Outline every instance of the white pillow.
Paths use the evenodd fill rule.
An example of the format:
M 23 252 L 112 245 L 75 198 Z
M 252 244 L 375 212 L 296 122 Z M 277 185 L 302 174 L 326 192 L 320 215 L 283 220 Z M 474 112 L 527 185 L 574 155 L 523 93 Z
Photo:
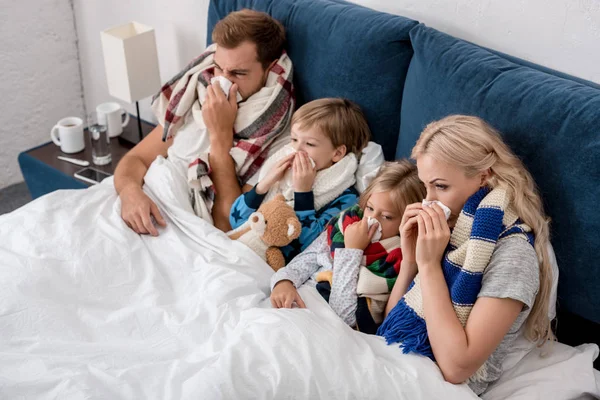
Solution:
M 355 187 L 359 193 L 363 192 L 377 173 L 380 167 L 385 161 L 381 145 L 374 142 L 369 142 L 367 146 L 363 149 L 359 164 L 355 175 L 356 177 L 356 182 Z

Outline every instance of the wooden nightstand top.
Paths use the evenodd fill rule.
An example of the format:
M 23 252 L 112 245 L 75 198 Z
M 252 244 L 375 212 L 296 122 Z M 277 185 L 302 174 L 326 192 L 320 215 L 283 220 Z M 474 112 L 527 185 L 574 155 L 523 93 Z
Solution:
M 62 152 L 52 141 L 27 151 L 26 154 L 59 171 L 89 186 L 90 184 L 74 177 L 74 173 L 85 167 L 83 167 L 59 160 L 56 156 L 62 156 L 89 161 L 91 167 L 108 173 L 112 175 L 119 161 L 133 146 L 131 143 L 113 137 L 110 142 L 112 159 L 111 163 L 101 166 L 95 165 L 92 160 L 91 143 L 87 128 L 84 132 L 85 148 L 82 152 L 67 154 Z M 129 135 L 133 137 L 138 135 L 137 117 L 130 115 L 131 119 L 128 125 L 123 128 L 123 135 Z M 142 130 L 145 137 L 155 126 L 147 122 L 142 120 Z

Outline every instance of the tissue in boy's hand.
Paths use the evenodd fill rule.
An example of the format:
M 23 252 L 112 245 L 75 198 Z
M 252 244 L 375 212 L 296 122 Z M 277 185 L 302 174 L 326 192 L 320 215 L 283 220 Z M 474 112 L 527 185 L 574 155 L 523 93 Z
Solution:
M 297 152 L 292 146 L 288 144 L 282 149 L 283 155 L 283 157 L 287 157 L 288 155 L 293 154 Z M 309 155 L 309 159 L 313 168 L 316 166 L 315 162 Z
M 423 206 L 430 206 L 435 203 L 436 204 L 441 207 L 444 212 L 446 219 L 447 220 L 448 220 L 451 214 L 451 210 L 445 205 L 441 202 L 436 200 L 435 201 L 431 201 L 423 200 L 422 203 Z
M 211 85 L 216 85 L 214 84 L 218 83 L 222 89 L 224 93 L 226 98 L 228 98 L 232 84 L 233 83 L 223 76 L 216 76 L 212 78 L 211 79 Z M 238 90 L 238 92 L 236 92 L 236 100 L 238 103 L 242 101 L 242 98 Z
M 370 217 L 367 219 L 369 231 L 373 224 L 377 224 L 377 230 L 371 240 L 372 243 L 376 242 L 380 240 L 382 236 L 382 228 L 379 222 L 376 218 Z

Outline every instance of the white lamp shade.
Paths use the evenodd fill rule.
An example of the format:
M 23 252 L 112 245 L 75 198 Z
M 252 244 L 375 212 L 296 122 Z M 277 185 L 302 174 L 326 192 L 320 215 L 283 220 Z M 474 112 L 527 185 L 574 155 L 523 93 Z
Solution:
M 129 103 L 140 100 L 156 93 L 161 86 L 154 30 L 150 27 L 136 22 L 130 23 L 103 31 L 101 37 L 108 88 L 110 95 Z

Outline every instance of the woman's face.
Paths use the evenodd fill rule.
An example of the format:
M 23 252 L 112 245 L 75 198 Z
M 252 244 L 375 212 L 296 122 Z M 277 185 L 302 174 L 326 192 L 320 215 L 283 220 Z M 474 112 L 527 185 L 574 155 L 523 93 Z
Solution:
M 425 185 L 427 192 L 426 200 L 431 201 L 437 200 L 449 207 L 451 211 L 451 215 L 448 221 L 448 226 L 453 227 L 466 201 L 484 185 L 488 176 L 488 171 L 481 172 L 472 177 L 466 176 L 464 169 L 455 166 L 435 159 L 425 153 L 417 158 L 417 165 L 419 178 Z

